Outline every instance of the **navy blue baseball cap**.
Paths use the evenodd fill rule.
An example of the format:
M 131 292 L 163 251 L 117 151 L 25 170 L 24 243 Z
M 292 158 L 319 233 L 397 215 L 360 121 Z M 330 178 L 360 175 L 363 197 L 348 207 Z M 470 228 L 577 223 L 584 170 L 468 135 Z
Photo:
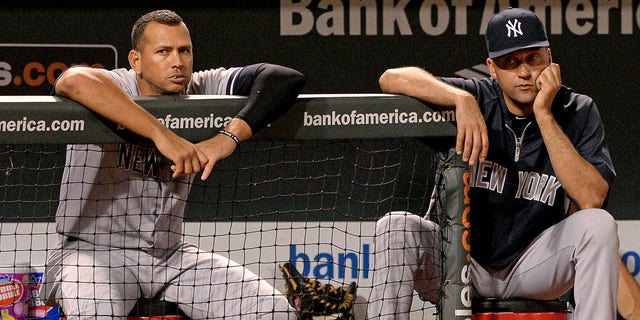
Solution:
M 512 52 L 524 49 L 542 47 L 548 47 L 549 44 L 545 28 L 541 20 L 534 12 L 518 8 L 509 8 L 495 15 L 489 20 L 485 37 L 489 58 L 496 58 Z

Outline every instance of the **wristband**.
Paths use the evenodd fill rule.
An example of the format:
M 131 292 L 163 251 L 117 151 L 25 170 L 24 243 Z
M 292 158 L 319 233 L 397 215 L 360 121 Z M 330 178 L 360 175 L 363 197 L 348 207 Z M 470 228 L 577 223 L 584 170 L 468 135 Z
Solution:
M 218 134 L 222 134 L 227 136 L 233 140 L 236 144 L 238 144 L 240 143 L 240 139 L 234 134 L 229 131 L 223 129 L 219 131 Z

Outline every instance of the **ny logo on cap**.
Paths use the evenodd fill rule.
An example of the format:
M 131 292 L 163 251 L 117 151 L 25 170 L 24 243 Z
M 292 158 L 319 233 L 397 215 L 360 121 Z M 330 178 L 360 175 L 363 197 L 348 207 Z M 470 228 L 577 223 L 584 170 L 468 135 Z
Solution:
M 513 21 L 509 20 L 508 21 L 506 25 L 505 25 L 507 29 L 507 35 L 510 39 L 512 37 L 512 33 L 513 33 L 513 37 L 517 37 L 519 35 L 523 35 L 523 33 L 521 29 L 521 22 L 518 21 L 518 19 L 514 19 Z

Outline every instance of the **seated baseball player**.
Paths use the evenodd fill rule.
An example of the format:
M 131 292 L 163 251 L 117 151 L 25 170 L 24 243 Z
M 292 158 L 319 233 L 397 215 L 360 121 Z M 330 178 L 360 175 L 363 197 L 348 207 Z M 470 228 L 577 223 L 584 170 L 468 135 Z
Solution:
M 408 67 L 386 70 L 379 80 L 383 92 L 412 96 L 425 102 L 455 109 L 458 129 L 456 149 L 470 166 L 471 280 L 474 297 L 553 299 L 560 297 L 573 287 L 575 300 L 574 320 L 615 320 L 619 262 L 617 225 L 612 216 L 602 208 L 615 177 L 615 173 L 606 143 L 604 127 L 595 103 L 589 96 L 578 93 L 563 84 L 560 66 L 554 62 L 544 25 L 534 12 L 511 7 L 497 14 L 488 22 L 485 39 L 488 52 L 487 64 L 491 77 L 483 79 L 439 78 L 420 68 Z M 433 252 L 429 249 L 434 240 L 433 224 L 415 215 L 393 213 L 381 218 L 376 228 L 374 285 L 368 308 L 368 319 L 407 319 L 414 289 L 430 302 L 437 302 L 437 297 L 425 296 L 425 291 L 438 286 L 439 278 L 434 276 Z
M 128 57 L 131 69 L 106 70 L 83 67 L 70 68 L 59 77 L 55 85 L 56 95 L 74 100 L 105 118 L 148 140 L 150 144 L 114 144 L 68 145 L 56 219 L 56 230 L 60 237 L 59 249 L 50 252 L 47 263 L 45 295 L 61 306 L 68 319 L 124 319 L 140 298 L 155 298 L 176 303 L 182 312 L 192 319 L 296 319 L 296 312 L 281 293 L 251 271 L 221 255 L 202 251 L 192 244 L 183 242 L 182 236 L 185 205 L 194 176 L 200 172 L 203 180 L 212 174 L 216 162 L 231 155 L 239 144 L 280 116 L 292 106 L 305 83 L 305 77 L 297 71 L 282 66 L 265 63 L 233 68 L 217 68 L 193 72 L 193 48 L 188 28 L 178 14 L 167 10 L 158 10 L 144 15 L 134 24 L 131 36 L 132 48 Z M 194 144 L 176 135 L 134 101 L 131 96 L 180 95 L 184 94 L 248 95 L 244 108 L 220 130 L 212 130 L 212 138 Z M 144 164 L 134 165 L 124 159 L 144 154 Z

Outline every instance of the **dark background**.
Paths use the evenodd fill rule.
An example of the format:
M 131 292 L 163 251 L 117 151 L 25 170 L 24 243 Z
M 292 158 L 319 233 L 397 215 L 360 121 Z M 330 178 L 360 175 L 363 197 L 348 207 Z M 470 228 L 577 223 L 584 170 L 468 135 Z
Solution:
M 45 2 L 0 2 L 0 43 L 81 44 L 109 44 L 118 49 L 118 67 L 128 67 L 127 54 L 130 48 L 130 30 L 136 19 L 148 11 L 164 8 L 173 9 L 181 15 L 190 29 L 195 49 L 195 70 L 221 66 L 229 67 L 261 62 L 279 63 L 298 69 L 309 77 L 304 93 L 380 93 L 377 83 L 378 76 L 387 68 L 408 65 L 422 66 L 436 75 L 451 76 L 458 71 L 483 63 L 486 58 L 483 35 L 479 33 L 484 2 L 475 1 L 467 13 L 467 35 L 456 35 L 453 28 L 455 19 L 451 9 L 449 26 L 443 34 L 436 36 L 425 35 L 418 22 L 418 10 L 424 1 L 410 1 L 405 11 L 413 31 L 413 35 L 402 35 L 396 30 L 395 35 L 381 35 L 382 0 L 378 1 L 378 18 L 377 35 L 319 35 L 315 28 L 310 33 L 299 36 L 280 36 L 280 1 L 228 1 L 134 2 L 114 1 L 102 4 L 67 1 Z M 570 33 L 563 19 L 561 34 L 549 34 L 554 61 L 560 64 L 564 84 L 591 96 L 598 104 L 607 132 L 610 151 L 619 176 L 612 190 L 608 208 L 617 219 L 640 219 L 637 176 L 639 172 L 637 139 L 640 119 L 637 110 L 640 99 L 637 62 L 640 55 L 638 1 L 633 1 L 633 28 L 631 34 L 621 34 L 620 9 L 612 9 L 609 13 L 609 34 L 598 34 L 595 28 L 584 36 Z M 319 1 L 312 1 L 309 7 L 316 18 L 327 11 L 318 7 Z M 345 9 L 345 29 L 349 26 L 348 9 Z M 511 1 L 512 6 L 518 6 L 518 1 Z M 592 19 L 584 22 L 599 23 Z M 0 56 L 0 62 L 7 58 Z

